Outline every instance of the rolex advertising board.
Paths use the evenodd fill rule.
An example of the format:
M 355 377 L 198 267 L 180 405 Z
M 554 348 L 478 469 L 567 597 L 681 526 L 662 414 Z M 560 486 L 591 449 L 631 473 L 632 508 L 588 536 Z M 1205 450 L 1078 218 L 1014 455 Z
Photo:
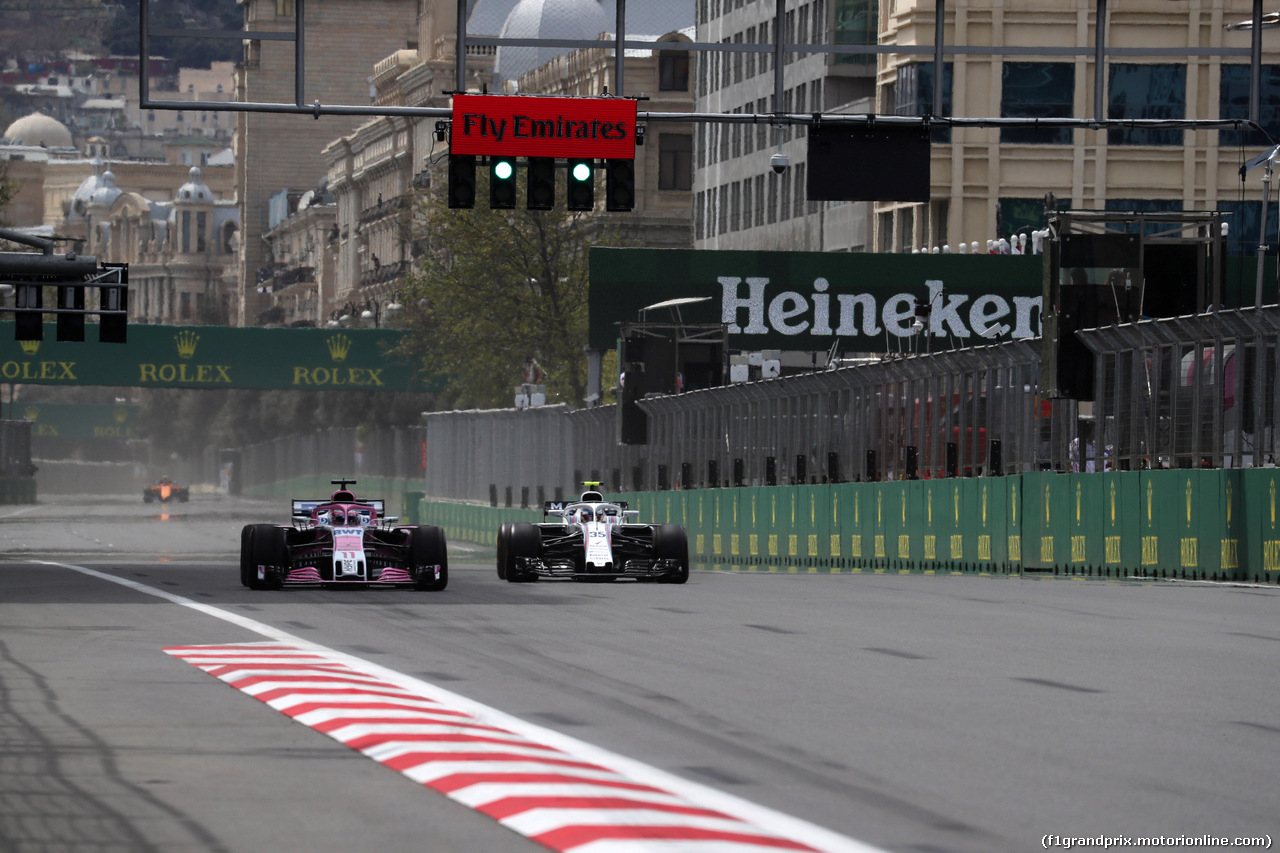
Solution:
M 8 324 L 0 324 L 0 383 L 220 389 L 352 390 L 405 391 L 428 390 L 408 365 L 387 354 L 405 332 L 397 330 L 371 329 L 278 329 L 207 326 L 131 325 L 127 343 L 57 342 L 54 324 L 45 324 L 43 341 L 16 341 Z
M 726 323 L 730 349 L 741 351 L 772 349 L 796 351 L 830 350 L 835 343 L 839 352 L 937 351 L 1041 335 L 1042 257 L 1023 255 L 925 255 L 592 248 L 590 255 L 590 347 L 604 351 L 616 347 L 619 323 L 674 321 L 689 324 Z M 675 299 L 688 300 L 676 306 L 642 312 L 644 308 Z M 929 315 L 916 327 L 917 305 L 929 305 Z

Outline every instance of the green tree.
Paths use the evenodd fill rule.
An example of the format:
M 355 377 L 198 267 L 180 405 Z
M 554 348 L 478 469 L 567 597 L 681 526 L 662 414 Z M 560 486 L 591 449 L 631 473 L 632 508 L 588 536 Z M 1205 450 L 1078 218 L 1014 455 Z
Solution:
M 403 346 L 427 373 L 441 377 L 447 390 L 443 402 L 458 408 L 511 407 L 514 387 L 525 380 L 526 361 L 535 360 L 541 371 L 539 382 L 547 387 L 547 403 L 564 402 L 580 407 L 586 392 L 588 253 L 591 243 L 620 242 L 620 230 L 603 218 L 567 211 L 561 202 L 552 211 L 490 210 L 484 200 L 489 194 L 484 176 L 479 174 L 476 208 L 469 210 L 448 210 L 442 191 L 424 197 L 417 212 L 415 243 L 424 252 L 401 292 L 405 325 L 413 331 Z
M 16 195 L 19 189 L 16 182 L 10 179 L 8 172 L 8 161 L 0 159 L 0 226 L 8 224 L 8 207 Z

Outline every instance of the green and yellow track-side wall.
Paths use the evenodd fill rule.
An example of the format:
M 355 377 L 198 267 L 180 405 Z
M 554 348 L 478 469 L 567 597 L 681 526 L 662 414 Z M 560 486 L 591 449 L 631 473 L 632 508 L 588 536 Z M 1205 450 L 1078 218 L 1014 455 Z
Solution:
M 1000 477 L 625 493 L 614 497 L 627 501 L 643 521 L 679 523 L 688 531 L 692 568 L 734 571 L 1026 575 L 1116 578 L 1159 578 L 1280 583 L 1280 468 L 1238 470 L 1167 470 L 1073 474 L 1036 472 Z M 447 539 L 493 546 L 501 522 L 542 520 L 540 512 L 423 498 L 415 520 L 444 527 Z

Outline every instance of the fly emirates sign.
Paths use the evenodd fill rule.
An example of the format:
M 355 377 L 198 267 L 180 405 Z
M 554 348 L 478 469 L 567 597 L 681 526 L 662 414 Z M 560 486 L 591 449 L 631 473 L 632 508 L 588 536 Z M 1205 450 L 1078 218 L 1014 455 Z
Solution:
M 1036 337 L 1041 334 L 1041 260 L 1040 256 L 894 255 L 838 253 L 591 249 L 590 314 L 592 348 L 612 349 L 618 323 L 650 322 L 667 323 L 677 319 L 668 309 L 643 310 L 670 299 L 698 299 L 679 306 L 680 323 L 724 323 L 733 349 L 780 349 L 810 351 L 830 348 L 838 338 L 841 351 L 886 352 L 910 348 L 912 338 L 927 339 L 932 350 Z M 928 306 L 928 317 L 917 327 L 917 307 Z

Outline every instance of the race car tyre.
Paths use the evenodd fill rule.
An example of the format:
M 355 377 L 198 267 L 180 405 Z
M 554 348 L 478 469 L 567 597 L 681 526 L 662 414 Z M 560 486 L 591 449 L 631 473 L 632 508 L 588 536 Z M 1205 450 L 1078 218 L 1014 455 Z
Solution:
M 153 502 L 154 498 L 153 493 L 149 490 L 144 490 L 143 495 L 144 502 L 149 504 Z
M 517 568 L 517 558 L 537 558 L 541 556 L 541 532 L 534 524 L 523 522 L 514 522 L 511 526 L 508 538 L 506 569 L 506 578 L 508 582 L 535 582 L 538 578 L 534 572 Z
M 254 525 L 246 525 L 242 528 L 240 552 L 240 579 L 243 586 L 250 587 L 256 573 L 252 563 L 252 540 Z
M 187 490 L 183 490 L 178 493 L 177 497 L 179 502 L 184 503 L 189 502 L 189 493 Z
M 500 526 L 497 538 L 496 547 L 497 551 L 496 558 L 496 568 L 499 579 L 506 579 L 507 572 L 508 544 L 512 522 L 504 522 Z
M 440 565 L 440 572 L 438 580 L 433 573 L 424 572 L 416 579 L 415 588 L 419 590 L 440 591 L 446 588 L 448 581 L 448 565 L 446 540 L 442 528 L 435 526 L 421 526 L 411 529 L 408 562 L 415 573 L 420 567 Z
M 659 559 L 673 559 L 679 561 L 679 568 L 671 573 L 661 578 L 661 583 L 683 584 L 688 580 L 689 572 L 687 532 L 682 526 L 673 524 L 661 524 L 655 528 L 653 541 L 655 557 Z
M 288 568 L 288 557 L 284 529 L 268 524 L 251 525 L 254 529 L 251 535 L 252 549 L 250 588 L 255 590 L 278 589 L 283 585 L 283 580 Z M 266 578 L 257 578 L 257 566 L 267 566 Z

